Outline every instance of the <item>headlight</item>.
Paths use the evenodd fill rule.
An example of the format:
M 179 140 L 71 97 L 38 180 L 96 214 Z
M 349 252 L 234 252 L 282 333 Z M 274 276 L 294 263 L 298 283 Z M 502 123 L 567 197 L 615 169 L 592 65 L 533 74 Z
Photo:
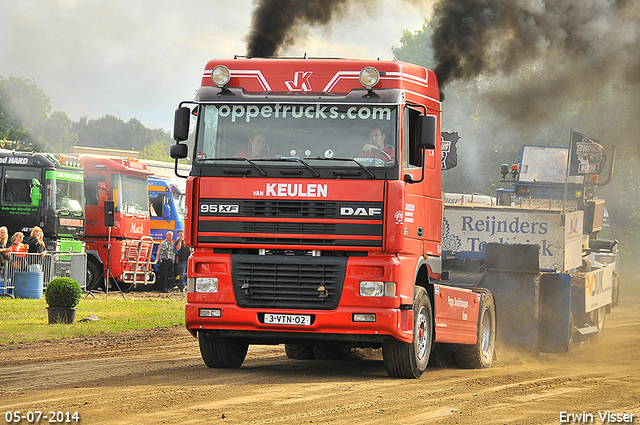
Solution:
M 215 293 L 218 292 L 218 277 L 199 277 L 195 279 L 195 292 Z
M 218 65 L 213 69 L 211 73 L 211 77 L 213 81 L 217 86 L 222 88 L 228 84 L 230 80 L 230 71 L 227 67 L 222 65 Z
M 378 297 L 394 297 L 396 294 L 396 282 L 368 281 L 360 281 L 359 288 L 359 296 Z
M 359 78 L 362 85 L 369 89 L 375 86 L 379 81 L 380 77 L 380 73 L 375 68 L 371 67 L 365 67 L 360 73 Z

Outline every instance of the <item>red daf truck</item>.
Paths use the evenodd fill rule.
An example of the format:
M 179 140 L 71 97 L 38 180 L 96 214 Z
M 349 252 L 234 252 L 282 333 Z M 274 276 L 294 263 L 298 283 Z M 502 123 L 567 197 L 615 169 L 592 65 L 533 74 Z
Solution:
M 442 215 L 440 128 L 442 111 L 436 74 L 419 66 L 389 61 L 314 59 L 244 59 L 212 60 L 206 66 L 194 101 L 182 101 L 175 113 L 173 159 L 188 157 L 187 139 L 191 117 L 197 121 L 191 171 L 187 181 L 186 242 L 194 248 L 188 263 L 187 329 L 198 339 L 202 356 L 209 368 L 238 368 L 243 363 L 249 344 L 284 344 L 289 359 L 337 358 L 353 347 L 382 348 L 385 368 L 391 377 L 420 378 L 436 345 L 452 347 L 458 362 L 465 367 L 489 367 L 493 361 L 496 330 L 495 307 L 491 292 L 480 288 L 460 288 L 444 284 L 441 259 Z
M 142 163 L 133 159 L 84 157 L 83 161 L 86 203 L 85 208 L 86 221 L 84 237 L 87 255 L 87 289 L 92 290 L 102 286 L 106 280 L 115 281 L 120 290 L 125 292 L 137 285 L 152 285 L 155 281 L 151 254 L 153 247 L 153 240 L 150 236 L 149 200 L 147 185 L 147 177 L 153 173 Z

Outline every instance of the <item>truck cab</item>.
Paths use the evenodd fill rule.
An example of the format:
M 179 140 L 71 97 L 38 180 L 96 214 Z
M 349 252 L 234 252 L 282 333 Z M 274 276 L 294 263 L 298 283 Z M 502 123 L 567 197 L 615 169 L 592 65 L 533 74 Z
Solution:
M 87 245 L 87 290 L 95 289 L 103 284 L 105 275 L 114 280 L 122 291 L 127 291 L 137 285 L 149 285 L 155 282 L 151 252 L 153 248 L 153 240 L 150 236 L 149 198 L 146 178 L 152 174 L 143 163 L 131 159 L 111 158 L 95 158 L 85 157 L 84 162 L 87 222 L 84 239 Z
M 48 251 L 60 250 L 62 244 L 67 252 L 70 248 L 75 252 L 81 252 L 82 244 L 76 241 L 81 238 L 84 232 L 85 215 L 84 210 L 84 189 L 82 165 L 79 157 L 72 155 L 23 152 L 0 150 L 0 170 L 2 177 L 2 184 L 0 196 L 0 216 L 2 224 L 7 226 L 10 235 L 18 231 L 23 232 L 27 237 L 34 226 L 40 226 L 43 230 Z
M 184 195 L 177 184 L 167 178 L 156 176 L 149 176 L 147 180 L 149 195 L 150 229 L 150 234 L 156 243 L 160 243 L 164 239 L 168 230 L 173 231 L 175 239 L 178 230 L 184 230 L 183 217 L 180 206 L 184 201 Z
M 440 273 L 442 211 L 440 136 L 441 103 L 435 73 L 414 65 L 396 62 L 328 59 L 257 59 L 211 60 L 206 66 L 194 101 L 184 101 L 176 111 L 174 137 L 178 142 L 188 139 L 190 120 L 196 121 L 195 143 L 187 186 L 186 243 L 194 248 L 188 263 L 188 301 L 185 312 L 187 329 L 199 339 L 203 360 L 211 367 L 240 367 L 250 343 L 284 344 L 289 358 L 328 358 L 353 347 L 381 347 L 389 375 L 417 378 L 425 370 L 434 341 L 477 347 L 475 364 L 489 365 L 492 354 L 490 309 L 487 292 L 435 285 Z M 188 156 L 186 144 L 174 144 L 170 154 L 176 159 Z M 488 331 L 478 334 L 478 323 L 486 323 Z

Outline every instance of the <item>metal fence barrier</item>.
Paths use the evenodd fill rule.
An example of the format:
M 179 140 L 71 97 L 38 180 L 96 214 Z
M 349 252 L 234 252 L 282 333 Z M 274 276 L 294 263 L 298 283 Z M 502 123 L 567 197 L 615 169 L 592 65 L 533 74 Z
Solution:
M 79 253 L 47 252 L 43 257 L 41 254 L 27 253 L 12 253 L 9 261 L 2 259 L 2 269 L 0 273 L 0 296 L 5 296 L 14 297 L 15 281 L 15 272 L 43 272 L 43 291 L 50 281 L 58 277 L 68 277 L 78 282 L 84 292 L 86 288 L 87 258 L 86 253 Z

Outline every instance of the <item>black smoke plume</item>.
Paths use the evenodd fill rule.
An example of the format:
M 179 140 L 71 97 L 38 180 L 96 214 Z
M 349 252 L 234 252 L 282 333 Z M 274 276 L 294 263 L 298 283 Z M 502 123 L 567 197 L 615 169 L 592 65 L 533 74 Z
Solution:
M 252 18 L 251 30 L 248 37 L 247 55 L 251 57 L 272 57 L 277 55 L 285 48 L 293 44 L 303 24 L 316 25 L 326 25 L 337 15 L 342 14 L 349 0 L 260 0 L 255 2 Z
M 601 88 L 614 81 L 629 83 L 640 83 L 640 32 L 638 2 L 628 0 L 440 0 L 434 4 L 435 29 L 432 38 L 436 72 L 441 88 L 455 80 L 471 80 L 480 77 L 511 78 L 511 83 L 516 82 L 523 92 L 509 91 L 510 97 L 535 93 L 557 97 L 565 93 L 594 94 L 594 87 Z

